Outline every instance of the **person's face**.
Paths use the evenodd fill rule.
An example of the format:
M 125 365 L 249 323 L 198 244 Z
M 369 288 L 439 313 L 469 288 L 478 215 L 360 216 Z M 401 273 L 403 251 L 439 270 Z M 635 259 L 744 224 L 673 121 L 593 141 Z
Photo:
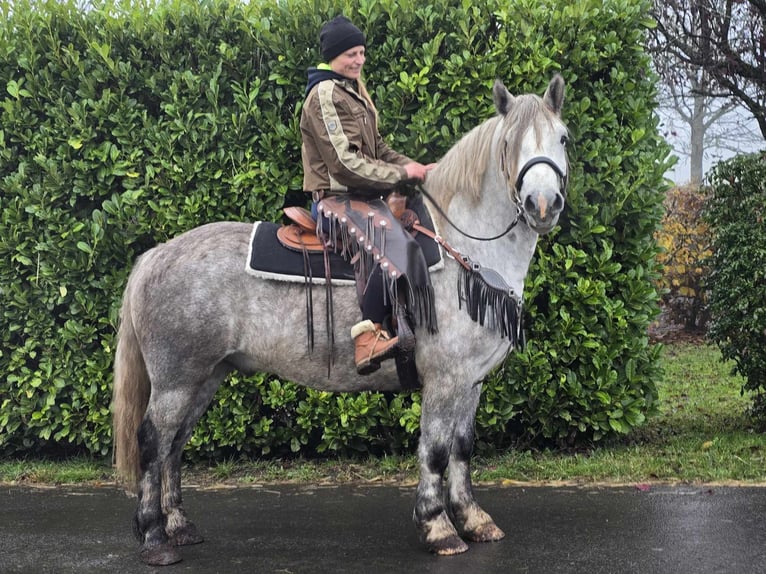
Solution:
M 362 68 L 365 62 L 365 47 L 360 45 L 352 48 L 340 54 L 328 63 L 333 71 L 349 79 L 358 79 L 361 74 Z

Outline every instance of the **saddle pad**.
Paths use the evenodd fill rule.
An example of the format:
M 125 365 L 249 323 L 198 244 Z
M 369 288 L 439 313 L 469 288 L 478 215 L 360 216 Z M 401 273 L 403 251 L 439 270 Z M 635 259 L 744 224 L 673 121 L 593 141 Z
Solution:
M 252 232 L 246 269 L 251 274 L 266 278 L 284 281 L 304 282 L 304 253 L 286 248 L 278 241 L 276 232 L 281 225 L 269 222 L 255 222 Z M 329 258 L 333 283 L 345 284 L 355 284 L 354 270 L 351 264 L 338 254 L 330 251 Z M 430 271 L 435 272 L 443 267 L 440 247 L 431 239 L 422 234 L 417 234 L 415 238 L 422 250 Z M 420 195 L 408 199 L 408 207 L 417 213 L 420 223 L 431 230 L 435 230 L 432 219 Z M 325 274 L 323 253 L 309 255 L 309 259 L 313 282 L 317 284 L 325 284 Z
M 248 257 L 247 272 L 261 277 L 285 281 L 291 281 L 304 282 L 304 253 L 285 248 L 279 241 L 276 234 L 281 225 L 269 222 L 255 222 L 252 233 Z M 352 265 L 346 261 L 338 254 L 330 252 L 329 257 L 331 273 L 333 283 L 347 281 L 354 285 L 354 271 Z M 307 255 L 312 275 L 312 281 L 316 284 L 324 284 L 325 278 L 324 257 L 322 253 Z

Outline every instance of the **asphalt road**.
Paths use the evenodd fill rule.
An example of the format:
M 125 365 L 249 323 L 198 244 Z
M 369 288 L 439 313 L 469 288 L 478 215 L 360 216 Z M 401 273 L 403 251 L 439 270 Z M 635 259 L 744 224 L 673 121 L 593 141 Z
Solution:
M 467 553 L 453 557 L 435 557 L 421 547 L 411 521 L 415 489 L 390 486 L 268 486 L 248 488 L 186 491 L 185 507 L 206 538 L 203 544 L 182 548 L 183 562 L 162 569 L 145 567 L 137 557 L 137 546 L 130 529 L 135 502 L 114 487 L 35 489 L 4 485 L 0 489 L 0 573 L 180 573 L 424 573 L 642 573 L 766 573 L 766 488 L 666 486 L 636 487 L 477 487 L 476 497 L 507 535 L 502 542 L 472 545 Z

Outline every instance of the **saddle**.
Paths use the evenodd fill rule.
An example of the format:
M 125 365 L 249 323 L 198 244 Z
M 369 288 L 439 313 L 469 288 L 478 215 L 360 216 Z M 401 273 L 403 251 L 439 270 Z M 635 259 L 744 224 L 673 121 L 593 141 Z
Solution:
M 317 233 L 317 222 L 307 209 L 296 206 L 284 207 L 284 214 L 293 222 L 278 228 L 277 236 L 281 244 L 286 248 L 298 251 L 307 251 L 311 253 L 321 253 L 324 247 L 323 242 Z M 395 191 L 389 195 L 386 201 L 389 209 L 394 216 L 414 238 L 422 229 L 418 215 L 412 209 L 406 208 L 406 198 Z
M 294 206 L 284 208 L 284 214 L 294 222 L 280 227 L 277 231 L 277 237 L 281 244 L 287 248 L 298 251 L 307 251 L 310 253 L 321 253 L 324 249 L 324 245 L 323 241 L 317 234 L 316 227 L 316 223 L 311 214 L 306 208 Z

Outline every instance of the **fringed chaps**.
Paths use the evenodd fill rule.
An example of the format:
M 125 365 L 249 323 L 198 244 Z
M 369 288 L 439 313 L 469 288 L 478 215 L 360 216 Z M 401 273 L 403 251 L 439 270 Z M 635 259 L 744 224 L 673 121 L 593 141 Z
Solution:
M 322 199 L 318 205 L 320 225 L 317 232 L 329 234 L 329 242 L 336 250 L 353 263 L 356 272 L 357 290 L 360 302 L 371 273 L 378 264 L 381 268 L 386 294 L 392 304 L 394 316 L 398 316 L 403 307 L 406 318 L 415 326 L 422 326 L 432 333 L 436 333 L 438 329 L 433 290 L 427 264 L 419 245 L 392 214 L 385 202 L 379 199 L 364 200 L 343 196 L 329 196 Z M 329 229 L 322 229 L 324 218 L 330 221 Z

